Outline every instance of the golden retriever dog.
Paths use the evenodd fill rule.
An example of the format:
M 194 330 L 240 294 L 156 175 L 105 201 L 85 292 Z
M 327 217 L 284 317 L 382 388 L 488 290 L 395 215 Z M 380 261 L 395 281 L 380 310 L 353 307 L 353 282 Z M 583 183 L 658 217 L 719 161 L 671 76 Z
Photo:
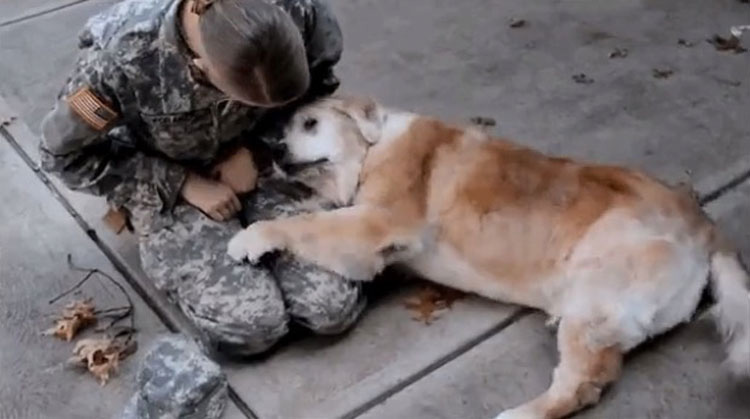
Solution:
M 728 366 L 737 374 L 750 376 L 750 297 L 747 274 L 731 244 L 725 241 L 688 191 L 672 188 L 637 171 L 611 166 L 586 164 L 553 157 L 478 130 L 382 106 L 366 98 L 335 98 L 319 101 L 298 111 L 284 133 L 290 164 L 320 163 L 325 169 L 309 179 L 308 185 L 339 205 L 339 209 L 253 223 L 230 240 L 227 251 L 234 259 L 255 261 L 269 251 L 284 250 L 354 280 L 369 280 L 388 264 L 400 264 L 437 283 L 501 301 L 540 309 L 559 321 L 557 336 L 560 359 L 548 391 L 523 405 L 500 413 L 498 419 L 561 418 L 597 402 L 604 387 L 618 379 L 624 354 L 643 341 L 691 319 L 705 287 L 710 284 L 716 299 L 717 322 L 726 340 Z

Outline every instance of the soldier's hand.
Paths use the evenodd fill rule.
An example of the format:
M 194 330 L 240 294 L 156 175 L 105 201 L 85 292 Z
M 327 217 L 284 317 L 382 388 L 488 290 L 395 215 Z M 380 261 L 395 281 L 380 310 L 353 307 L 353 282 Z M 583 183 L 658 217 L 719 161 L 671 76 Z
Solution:
M 252 191 L 256 185 L 258 174 L 251 152 L 244 147 L 240 147 L 234 154 L 214 167 L 213 173 L 216 179 L 228 186 L 233 190 L 235 194 L 240 194 Z
M 215 181 L 205 178 L 193 173 L 189 172 L 181 190 L 182 197 L 191 205 L 199 209 L 213 219 L 219 221 L 224 221 L 229 219 L 241 210 L 241 204 L 233 190 L 228 186 L 221 182 Z

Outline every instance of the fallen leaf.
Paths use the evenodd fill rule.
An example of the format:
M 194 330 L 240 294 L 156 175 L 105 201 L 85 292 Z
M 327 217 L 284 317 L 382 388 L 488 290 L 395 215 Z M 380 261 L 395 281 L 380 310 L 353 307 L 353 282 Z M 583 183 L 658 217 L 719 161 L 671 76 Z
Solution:
M 750 31 L 750 25 L 740 25 L 736 26 L 731 26 L 730 31 L 731 35 L 737 38 L 741 38 L 743 33 L 746 31 Z
M 509 26 L 512 28 L 520 28 L 526 26 L 527 22 L 523 19 L 516 19 L 514 18 L 509 21 Z
M 103 218 L 103 220 L 108 227 L 116 234 L 119 235 L 127 226 L 128 221 L 127 216 L 123 211 L 114 208 L 110 208 Z
M 94 306 L 91 299 L 73 301 L 64 308 L 60 317 L 55 320 L 55 326 L 44 333 L 57 337 L 66 341 L 71 341 L 76 334 L 82 329 L 88 326 L 96 323 L 97 319 Z
M 742 53 L 747 51 L 741 44 L 739 37 L 732 35 L 730 37 L 726 38 L 718 35 L 714 35 L 713 38 L 706 40 L 714 46 L 716 50 L 721 51 L 731 51 L 737 54 Z
M 720 77 L 714 76 L 713 79 L 717 81 L 717 82 L 721 84 L 726 85 L 733 87 L 738 87 L 742 85 L 742 82 L 738 80 L 734 80 L 726 79 Z
M 428 325 L 437 318 L 436 312 L 447 309 L 450 309 L 455 301 L 466 295 L 463 292 L 453 289 L 436 285 L 428 285 L 421 288 L 416 296 L 408 299 L 404 302 L 404 306 L 409 310 L 413 312 L 412 316 L 414 320 L 420 321 Z
M 695 44 L 692 42 L 681 38 L 679 39 L 678 40 L 678 45 L 688 48 L 693 47 Z
M 488 117 L 479 116 L 475 116 L 470 118 L 470 122 L 475 125 L 477 125 L 483 127 L 492 127 L 496 126 L 496 121 L 494 118 Z
M 10 116 L 9 118 L 0 120 L 0 127 L 3 127 L 8 126 L 16 120 L 18 118 L 15 116 Z
M 616 48 L 610 52 L 609 57 L 610 59 L 615 58 L 624 58 L 628 56 L 628 49 L 622 48 Z
M 653 74 L 653 77 L 659 79 L 664 79 L 668 78 L 672 75 L 673 75 L 674 71 L 670 69 L 658 69 L 656 68 L 652 70 Z
M 572 76 L 572 78 L 576 83 L 581 84 L 591 84 L 595 81 L 594 80 L 583 73 L 579 73 L 581 74 L 576 74 Z
M 74 356 L 70 358 L 68 362 L 77 366 L 87 368 L 88 371 L 99 380 L 100 385 L 105 385 L 110 378 L 112 374 L 116 373 L 120 362 L 136 351 L 137 345 L 135 340 L 129 339 L 120 339 L 108 337 L 82 339 L 75 346 L 73 350 Z

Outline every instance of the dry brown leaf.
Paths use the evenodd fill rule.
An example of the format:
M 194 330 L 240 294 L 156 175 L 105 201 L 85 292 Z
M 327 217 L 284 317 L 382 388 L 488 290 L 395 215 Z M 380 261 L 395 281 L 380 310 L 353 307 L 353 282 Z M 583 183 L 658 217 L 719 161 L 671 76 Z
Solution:
M 583 73 L 579 73 L 572 76 L 573 81 L 579 84 L 586 84 L 586 85 L 594 83 L 594 80 Z
M 10 116 L 9 118 L 5 119 L 0 119 L 0 127 L 4 127 L 8 126 L 16 120 L 18 118 L 15 116 Z
M 731 34 L 727 39 L 719 35 L 715 35 L 707 41 L 713 45 L 717 51 L 731 51 L 737 54 L 742 53 L 747 51 L 741 44 L 740 38 Z
M 509 26 L 512 28 L 520 28 L 526 26 L 527 22 L 527 21 L 523 19 L 519 19 L 511 18 L 509 22 Z
M 119 362 L 134 352 L 135 346 L 135 341 L 129 339 L 123 340 L 107 337 L 100 338 L 81 339 L 75 346 L 73 351 L 74 356 L 69 359 L 69 362 L 78 366 L 87 368 L 90 373 L 97 378 L 102 386 L 106 384 L 112 374 L 116 373 L 119 366 Z
M 103 218 L 104 223 L 117 235 L 118 235 L 128 227 L 128 222 L 127 215 L 123 211 L 112 208 L 110 208 Z
M 659 79 L 665 79 L 671 77 L 674 73 L 674 71 L 670 69 L 660 69 L 656 68 L 652 70 L 653 77 Z
M 436 312 L 451 308 L 455 301 L 466 295 L 463 292 L 453 289 L 436 285 L 428 285 L 421 288 L 416 296 L 409 298 L 404 302 L 404 306 L 408 309 L 413 312 L 412 316 L 414 320 L 420 321 L 428 325 L 437 317 Z
M 629 53 L 628 49 L 624 48 L 615 48 L 610 52 L 609 57 L 610 59 L 615 58 L 623 58 L 627 57 Z
M 481 116 L 475 116 L 470 118 L 470 122 L 475 125 L 481 128 L 485 129 L 496 126 L 498 124 L 494 118 Z
M 77 300 L 70 303 L 63 309 L 61 317 L 55 320 L 55 326 L 44 333 L 49 334 L 66 341 L 71 341 L 76 334 L 85 327 L 95 324 L 97 320 L 95 311 L 95 307 L 90 298 L 83 300 Z

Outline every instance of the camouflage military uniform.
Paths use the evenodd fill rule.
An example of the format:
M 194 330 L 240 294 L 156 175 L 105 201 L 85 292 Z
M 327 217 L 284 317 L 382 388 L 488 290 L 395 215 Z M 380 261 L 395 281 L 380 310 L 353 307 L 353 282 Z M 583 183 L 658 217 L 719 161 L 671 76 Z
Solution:
M 228 100 L 224 94 L 200 81 L 191 67 L 190 56 L 178 26 L 180 0 L 126 0 L 90 20 L 80 36 L 80 51 L 75 70 L 61 93 L 55 107 L 43 122 L 42 156 L 44 169 L 60 177 L 70 188 L 108 197 L 110 204 L 127 210 L 137 231 L 143 267 L 150 277 L 212 340 L 228 351 L 246 355 L 267 349 L 286 333 L 290 318 L 319 333 L 339 333 L 354 323 L 364 305 L 359 285 L 284 255 L 266 268 L 235 264 L 226 255 L 227 240 L 241 228 L 240 221 L 214 222 L 198 210 L 178 201 L 187 167 L 197 171 L 208 168 L 225 152 L 246 139 L 251 147 L 259 138 L 250 132 L 265 118 L 273 117 L 266 111 Z M 322 0 L 267 0 L 288 11 L 300 29 L 306 44 L 312 76 L 311 96 L 337 87 L 331 68 L 339 60 L 342 44 L 338 22 Z M 293 185 L 270 187 L 264 178 L 245 203 L 247 219 L 260 219 L 298 211 L 298 201 L 310 195 Z M 68 99 L 83 88 L 94 95 L 117 118 L 101 130 L 83 117 Z

